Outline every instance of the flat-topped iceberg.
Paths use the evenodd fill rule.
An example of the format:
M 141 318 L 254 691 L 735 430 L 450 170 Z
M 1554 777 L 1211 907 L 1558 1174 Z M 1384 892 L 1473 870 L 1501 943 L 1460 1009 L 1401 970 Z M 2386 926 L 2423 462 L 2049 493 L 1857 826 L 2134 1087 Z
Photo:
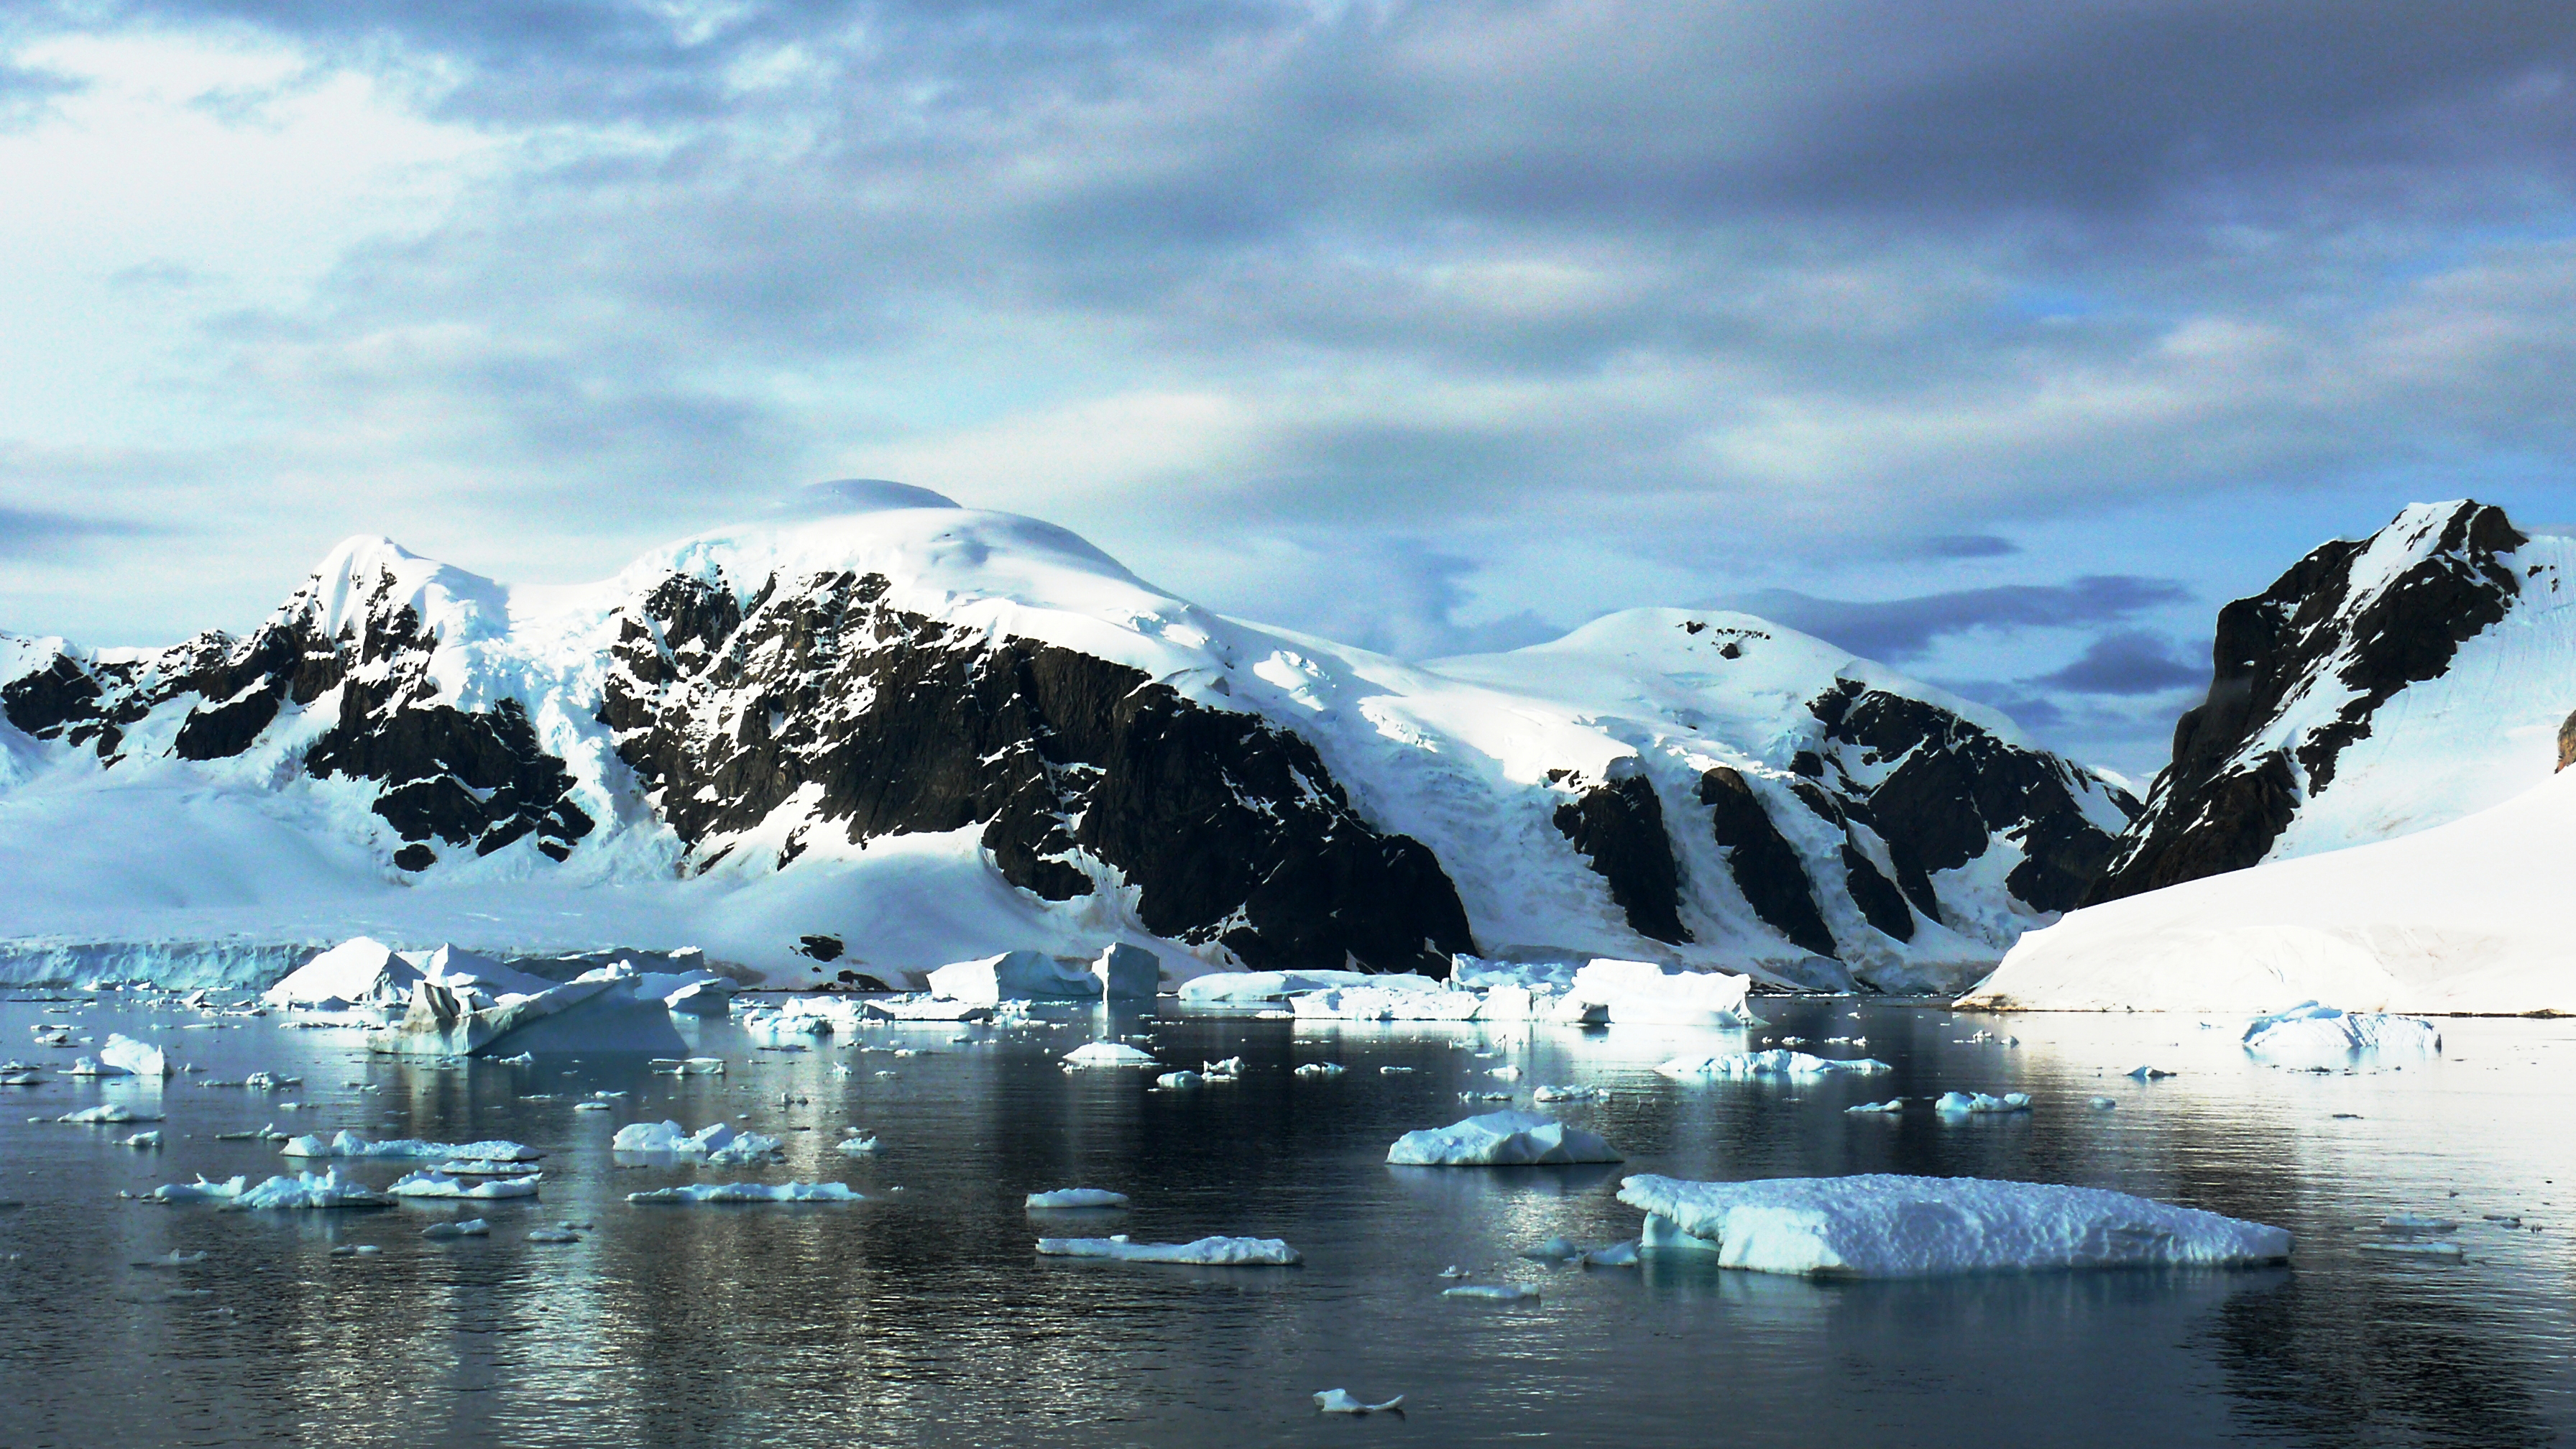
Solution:
M 1700 1057 L 1676 1057 L 1657 1066 L 1657 1073 L 1678 1080 L 1709 1079 L 1741 1080 L 1768 1077 L 1809 1078 L 1840 1074 L 1875 1075 L 1891 1070 L 1886 1063 L 1869 1058 L 1839 1059 L 1822 1058 L 1792 1049 L 1776 1048 L 1766 1050 L 1726 1053 Z
M 1726 1027 L 1764 1024 L 1746 1005 L 1752 977 L 1720 971 L 1701 971 L 1649 962 L 1597 957 L 1576 971 L 1563 999 L 1568 1003 L 1595 1003 L 1605 1008 L 1612 1023 Z
M 1121 1208 L 1128 1206 L 1130 1201 L 1127 1195 L 1109 1190 L 1089 1188 L 1072 1188 L 1029 1193 L 1024 1206 L 1030 1209 L 1076 1209 Z
M 643 973 L 621 961 L 530 994 L 510 994 L 489 1005 L 478 1005 L 478 998 L 426 977 L 412 983 L 404 1016 L 392 1026 L 369 1034 L 368 1049 L 378 1053 L 433 1056 L 514 1055 L 525 1052 L 634 1052 L 669 1058 L 685 1051 L 687 1044 L 672 1021 L 664 996 L 714 978 L 711 973 Z
M 368 1189 L 354 1179 L 343 1177 L 335 1164 L 319 1174 L 297 1173 L 275 1176 L 234 1196 L 226 1206 L 243 1210 L 270 1209 L 345 1209 L 382 1207 L 391 1204 L 391 1199 Z
M 469 1182 L 432 1170 L 420 1170 L 402 1177 L 389 1186 L 387 1192 L 390 1196 L 453 1199 L 499 1199 L 537 1196 L 542 1174 L 505 1178 L 490 1178 Z
M 747 1183 L 688 1185 L 627 1194 L 629 1203 L 676 1205 L 748 1203 L 843 1203 L 867 1201 L 863 1194 L 838 1182 L 807 1184 L 792 1182 L 773 1185 Z
M 2267 1060 L 2313 1064 L 2337 1062 L 2359 1053 L 2414 1058 L 2440 1055 L 2441 1036 L 2434 1024 L 2419 1017 L 2371 1012 L 2351 1012 L 2307 1002 L 2282 1012 L 2254 1018 L 2241 1036 L 2244 1051 Z
M 1418 975 L 1372 977 L 1364 984 L 1326 988 L 1291 995 L 1288 1005 L 1298 1019 L 1368 1021 L 1467 1021 L 1476 1019 L 1484 1006 L 1484 998 L 1472 991 L 1457 990 Z
M 1183 1244 L 1135 1243 L 1123 1234 L 1104 1238 L 1039 1238 L 1035 1252 L 1045 1256 L 1111 1259 L 1122 1261 L 1215 1266 L 1293 1266 L 1302 1263 L 1302 1255 L 1281 1239 L 1211 1236 Z
M 318 1133 L 289 1138 L 279 1150 L 285 1156 L 305 1158 L 384 1158 L 520 1162 L 535 1161 L 541 1154 L 521 1144 L 505 1140 L 490 1140 L 453 1145 L 414 1139 L 374 1141 L 345 1129 L 326 1139 Z
M 225 1181 L 210 1180 L 200 1174 L 192 1184 L 164 1184 L 145 1196 L 151 1200 L 163 1202 L 202 1201 L 228 1201 L 238 1198 L 246 1189 L 248 1181 L 246 1176 L 237 1175 Z
M 1390 1164 L 1424 1166 L 1494 1166 L 1616 1163 L 1624 1160 L 1601 1136 L 1531 1112 L 1506 1110 L 1470 1117 L 1443 1129 L 1422 1129 L 1406 1133 L 1390 1147 L 1387 1160 Z
M 1034 950 L 1020 950 L 943 966 L 928 973 L 927 981 L 934 996 L 989 1007 L 1008 1001 L 1151 1001 L 1158 991 L 1161 978 L 1161 962 L 1152 952 L 1124 943 L 1114 943 L 1093 960 L 1054 956 Z
M 61 1115 L 54 1120 L 64 1123 L 109 1125 L 161 1121 L 162 1114 L 139 1112 L 121 1103 L 106 1103 Z
M 1765 1272 L 1830 1277 L 1893 1278 L 2092 1267 L 2159 1266 L 2244 1266 L 2282 1262 L 2292 1251 L 2287 1230 L 2101 1189 L 1980 1179 L 1873 1175 L 1716 1183 L 1641 1174 L 1625 1179 L 1618 1198 L 1648 1213 L 1643 1242 L 1648 1251 L 1694 1250 L 1715 1253 L 1723 1265 Z
M 1214 972 L 1192 978 L 1178 986 L 1178 998 L 1184 1006 L 1244 1005 L 1280 1002 L 1301 993 L 1330 989 L 1364 986 L 1376 979 L 1370 973 L 1345 970 L 1289 970 L 1281 971 Z

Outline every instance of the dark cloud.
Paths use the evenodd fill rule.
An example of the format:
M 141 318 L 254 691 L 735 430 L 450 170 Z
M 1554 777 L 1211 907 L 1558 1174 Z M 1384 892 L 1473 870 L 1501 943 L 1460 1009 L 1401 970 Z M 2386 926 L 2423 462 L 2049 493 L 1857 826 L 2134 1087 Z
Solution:
M 2026 681 L 2028 685 L 2040 688 L 2096 695 L 2140 695 L 2168 693 L 2181 688 L 2207 685 L 2211 671 L 2206 666 L 2196 667 L 2175 656 L 2173 640 L 2141 631 L 2119 631 L 2094 638 L 2081 657 L 2061 669 Z
M 1729 601 L 1731 605 L 1815 635 L 1864 657 L 1899 663 L 1924 654 L 1940 637 L 1980 630 L 2087 627 L 2119 622 L 2151 609 L 2188 601 L 2192 592 L 2177 580 L 2123 575 L 2089 575 L 2062 585 L 2005 585 L 1892 600 L 1861 602 L 1817 598 L 1790 590 L 1765 590 Z

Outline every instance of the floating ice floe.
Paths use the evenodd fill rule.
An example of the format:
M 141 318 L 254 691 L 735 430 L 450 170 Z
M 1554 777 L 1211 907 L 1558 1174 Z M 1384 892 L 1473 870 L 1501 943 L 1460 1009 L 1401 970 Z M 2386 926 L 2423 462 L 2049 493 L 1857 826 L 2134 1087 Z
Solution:
M 737 1024 L 753 1042 L 769 1044 L 802 1044 L 805 1039 L 832 1034 L 832 1023 L 826 1016 L 808 1013 L 791 1014 L 773 1010 L 756 1010 L 737 1017 Z
M 2380 1057 L 2425 1058 L 2441 1054 L 2441 1034 L 2431 1022 L 2419 1017 L 2369 1012 L 2348 1012 L 2309 1002 L 2285 1011 L 2255 1018 L 2242 1034 L 2242 1046 L 2247 1053 L 2271 1062 L 2339 1063 L 2363 1052 Z
M 867 1201 L 865 1195 L 837 1181 L 808 1184 L 792 1182 L 773 1185 L 748 1183 L 687 1185 L 627 1194 L 629 1203 L 683 1205 L 749 1203 L 845 1203 Z
M 243 1210 L 276 1209 L 326 1210 L 384 1207 L 393 1200 L 368 1189 L 354 1179 L 343 1177 L 335 1164 L 320 1174 L 298 1173 L 275 1176 L 234 1196 L 226 1206 Z
M 581 1242 L 580 1234 L 569 1229 L 540 1227 L 529 1231 L 526 1235 L 527 1242 L 546 1244 L 567 1244 Z
M 543 1155 L 521 1144 L 501 1139 L 461 1144 L 440 1143 L 414 1139 L 372 1141 L 351 1131 L 343 1130 L 326 1139 L 318 1133 L 292 1137 L 280 1149 L 282 1155 L 303 1158 L 371 1158 L 505 1161 L 528 1162 Z
M 1535 1113 L 1506 1110 L 1470 1117 L 1448 1127 L 1408 1132 L 1390 1147 L 1387 1160 L 1390 1164 L 1429 1166 L 1489 1166 L 1615 1163 L 1625 1160 L 1600 1136 Z
M 474 1236 L 488 1236 L 490 1229 L 489 1223 L 481 1217 L 448 1223 L 435 1224 L 422 1230 L 421 1236 L 430 1239 L 441 1239 Z
M 1544 1104 L 1549 1103 L 1610 1100 L 1611 1092 L 1607 1087 L 1542 1084 L 1532 1090 L 1532 1102 Z
M 1877 1114 L 1896 1114 L 1902 1112 L 1902 1098 L 1892 1098 L 1883 1102 L 1858 1104 L 1845 1108 L 1846 1113 L 1852 1115 Z
M 2088 1106 L 2091 1110 L 2100 1111 L 2115 1110 L 2118 1104 L 2116 1099 L 2105 1096 L 2093 1096 L 2088 1101 Z
M 537 1196 L 542 1173 L 510 1178 L 489 1178 L 470 1183 L 433 1170 L 420 1170 L 400 1178 L 387 1189 L 388 1195 L 401 1197 L 465 1199 L 501 1199 Z
M 1400 1395 L 1379 1403 L 1366 1403 L 1359 1400 L 1340 1387 L 1314 1393 L 1313 1398 L 1319 1412 L 1337 1414 L 1361 1415 L 1400 1409 L 1404 1396 Z
M 1868 1058 L 1828 1059 L 1793 1050 L 1775 1048 L 1766 1050 L 1729 1053 L 1702 1057 L 1678 1057 L 1664 1062 L 1655 1069 L 1659 1074 L 1679 1080 L 1709 1079 L 1742 1080 L 1769 1077 L 1809 1078 L 1836 1074 L 1875 1075 L 1891 1070 L 1886 1063 Z
M 2391 1241 L 2367 1241 L 2357 1244 L 2359 1250 L 2367 1252 L 2457 1259 L 2464 1256 L 2463 1250 L 2457 1243 L 2432 1240 L 2395 1240 Z
M 1188 1090 L 1204 1086 L 1208 1079 L 1200 1072 L 1184 1069 L 1157 1075 L 1156 1086 L 1168 1090 Z
M 1951 1091 L 1943 1094 L 1934 1104 L 1934 1111 L 1944 1115 L 1995 1114 L 2025 1112 L 2031 1110 L 2031 1098 L 2026 1093 L 2008 1093 L 1998 1096 L 1981 1093 Z
M 675 1076 L 725 1075 L 725 1059 L 718 1057 L 689 1057 L 685 1058 L 658 1058 L 650 1060 L 649 1067 L 653 1073 Z
M 210 1255 L 207 1251 L 186 1252 L 175 1248 L 163 1255 L 133 1262 L 130 1266 L 139 1269 L 153 1270 L 191 1266 L 207 1261 Z
M 186 1184 L 164 1184 L 145 1196 L 152 1200 L 163 1202 L 200 1201 L 229 1201 L 237 1198 L 244 1192 L 248 1182 L 246 1176 L 235 1176 L 223 1182 L 212 1181 L 200 1174 L 195 1182 Z
M 2411 1212 L 2402 1212 L 2384 1217 L 2379 1225 L 2386 1230 L 2400 1232 L 2425 1233 L 2447 1233 L 2456 1231 L 2460 1225 L 2456 1220 Z
M 967 1001 L 930 996 L 905 995 L 867 1000 L 862 1007 L 865 1015 L 872 1018 L 902 1021 L 939 1022 L 972 1022 L 990 1020 L 994 1014 L 995 1007 Z
M 343 1244 L 329 1249 L 329 1257 L 340 1258 L 378 1255 L 382 1252 L 380 1245 L 370 1244 Z
M 1327 1062 L 1304 1063 L 1294 1069 L 1294 1075 L 1303 1078 L 1329 1078 L 1343 1075 L 1346 1069 L 1342 1064 Z
M 1210 1236 L 1184 1244 L 1134 1243 L 1125 1234 L 1102 1238 L 1042 1238 L 1037 1241 L 1035 1252 L 1044 1256 L 1111 1259 L 1123 1261 L 1218 1266 L 1292 1266 L 1302 1263 L 1302 1256 L 1283 1240 L 1240 1237 Z
M 1030 1209 L 1124 1208 L 1130 1204 L 1129 1196 L 1114 1191 L 1089 1188 L 1072 1188 L 1031 1193 L 1027 1195 L 1025 1206 Z
M 836 1150 L 847 1155 L 860 1156 L 877 1154 L 881 1148 L 877 1134 L 859 1132 L 847 1137 L 836 1145 Z
M 40 1071 L 29 1069 L 23 1069 L 15 1071 L 0 1072 L 0 1086 L 35 1086 L 42 1085 L 45 1079 Z
M 114 1073 L 159 1080 L 176 1074 L 162 1047 L 112 1032 L 99 1053 L 99 1066 Z
M 691 1134 L 675 1120 L 655 1123 L 633 1123 L 619 1129 L 612 1140 L 613 1153 L 667 1155 L 700 1158 L 712 1164 L 744 1164 L 766 1160 L 782 1146 L 780 1138 L 757 1133 L 742 1132 L 720 1121 Z
M 139 1112 L 121 1103 L 106 1103 L 64 1114 L 54 1120 L 63 1123 L 108 1125 L 162 1121 L 162 1114 Z
M 1872 1175 L 1717 1183 L 1640 1174 L 1624 1180 L 1619 1199 L 1648 1213 L 1642 1244 L 1649 1251 L 1693 1250 L 1715 1253 L 1723 1266 L 1797 1275 L 1881 1278 L 2092 1267 L 2171 1265 L 2242 1266 L 2286 1261 L 2293 1239 L 2282 1229 L 2100 1189 L 1979 1179 Z
M 1061 1061 L 1069 1068 L 1149 1068 L 1161 1065 L 1151 1054 L 1133 1046 L 1114 1042 L 1090 1042 L 1065 1054 Z
M 1498 1301 L 1535 1301 L 1541 1297 L 1539 1290 L 1521 1285 L 1462 1285 L 1442 1290 L 1442 1297 Z
M 158 1130 L 150 1130 L 131 1135 L 121 1141 L 120 1145 L 130 1149 L 147 1150 L 161 1150 L 164 1144 L 162 1133 Z
M 1162 965 L 1152 952 L 1119 942 L 1110 946 L 1095 960 L 1057 956 L 1028 949 L 944 966 L 928 973 L 927 981 L 935 996 L 990 1007 L 1006 1001 L 1074 1000 L 1096 1002 L 1106 1000 L 1151 1001 L 1159 989 Z
M 1236 1056 L 1213 1062 L 1202 1062 L 1202 1073 L 1208 1081 L 1238 1081 L 1247 1071 L 1247 1064 L 1242 1057 Z

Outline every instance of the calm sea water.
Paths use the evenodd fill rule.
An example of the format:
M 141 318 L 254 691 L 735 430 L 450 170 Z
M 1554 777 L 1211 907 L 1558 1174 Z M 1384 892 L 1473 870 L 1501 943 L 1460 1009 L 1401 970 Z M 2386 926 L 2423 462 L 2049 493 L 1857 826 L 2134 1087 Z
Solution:
M 200 1016 L 108 995 L 92 1003 L 0 1003 L 0 1056 L 67 1066 L 74 1052 L 27 1047 L 34 1021 L 157 1037 L 217 1078 L 262 1068 L 307 1079 L 290 1093 L 50 1082 L 1 1092 L 0 1324 L 0 1445 L 1011 1445 L 1687 1444 L 1976 1446 L 2236 1443 L 2518 1445 L 2557 1442 L 2576 1418 L 2576 1136 L 2565 1129 L 2576 1024 L 2448 1021 L 2439 1064 L 2322 1077 L 2249 1064 L 2228 1031 L 2173 1017 L 1955 1017 L 1932 1006 L 1768 1001 L 1771 1029 L 1741 1037 L 1648 1028 L 1303 1027 L 1284 1021 L 1070 1014 L 1023 1030 L 886 1026 L 798 1054 L 757 1050 L 724 1022 L 698 1028 L 699 1050 L 731 1063 L 724 1078 L 655 1078 L 640 1059 L 444 1066 L 369 1057 L 353 1033 L 287 1030 L 273 1018 L 181 1031 Z M 1516 1255 L 1550 1235 L 1601 1243 L 1635 1236 L 1640 1216 L 1613 1196 L 1628 1170 L 1727 1179 L 1897 1170 L 2100 1185 L 2288 1226 L 2299 1238 L 2291 1267 L 2257 1272 L 2048 1274 L 1900 1284 L 1817 1284 L 1666 1260 L 1631 1270 L 1548 1268 Z M 120 1199 L 163 1182 L 284 1170 L 272 1144 L 212 1140 L 271 1121 L 288 1130 L 523 1142 L 547 1152 L 541 1200 L 332 1213 L 229 1213 Z M 1610 1101 L 1548 1109 L 1605 1134 L 1628 1155 L 1622 1169 L 1390 1169 L 1382 1159 L 1395 1135 L 1493 1107 L 1459 1096 L 1546 1083 L 1608 1086 Z M 1079 1184 L 1130 1193 L 1135 1208 L 1087 1229 L 1171 1242 L 1216 1233 L 1285 1237 L 1306 1255 L 1302 1268 L 1225 1270 L 1037 1259 L 1024 1193 Z M 1679 1085 L 1650 1071 L 1672 1054 L 1857 1033 L 1896 1074 L 1846 1083 Z M 787 1139 L 783 1168 L 617 1167 L 606 1148 L 616 1125 L 669 1117 L 694 1128 L 721 1117 Z M 852 1206 L 641 1207 L 625 1194 L 678 1181 L 794 1178 L 904 1191 Z M 1241 1054 L 1248 1077 L 1193 1093 L 1149 1093 L 1147 1073 L 1059 1071 L 1056 1056 L 1101 1034 L 1137 1039 L 1176 1065 Z M 1895 1120 L 1844 1115 L 1850 1102 L 1955 1089 L 2032 1092 L 2031 1115 L 1942 1123 L 1918 1103 Z M 2463 1263 L 2364 1252 L 2382 1215 L 2409 1208 L 2462 1218 Z M 164 1151 L 124 1149 L 125 1128 L 56 1125 L 51 1117 L 103 1099 L 159 1104 Z M 1445 1264 L 1541 1288 L 1534 1306 L 1443 1300 Z M 1406 1400 L 1403 1417 L 1318 1418 L 1309 1396 L 1328 1387 Z M 423 1240 L 425 1225 L 478 1214 L 495 1226 L 488 1239 Z M 526 1229 L 569 1219 L 595 1225 L 571 1246 L 526 1242 Z M 836 1154 L 844 1123 L 878 1132 L 881 1157 Z M 1295 1079 L 1291 1066 L 1330 1059 L 1350 1068 L 1337 1080 Z M 173 1249 L 210 1255 L 190 1268 L 132 1267 Z M 623 1090 L 612 1112 L 574 1111 L 575 1096 Z M 1965 1041 L 1981 1026 L 2019 1034 L 2019 1048 Z M 2180 1075 L 2145 1085 L 2119 1074 L 2148 1062 Z M 355 1171 L 379 1187 L 403 1168 L 366 1162 Z

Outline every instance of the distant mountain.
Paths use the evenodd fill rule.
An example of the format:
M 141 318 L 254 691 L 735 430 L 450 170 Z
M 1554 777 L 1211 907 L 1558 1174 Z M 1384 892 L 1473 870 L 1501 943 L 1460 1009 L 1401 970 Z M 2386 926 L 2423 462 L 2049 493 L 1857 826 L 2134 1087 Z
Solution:
M 351 539 L 248 638 L 209 633 L 167 650 L 96 650 L 0 634 L 0 967 L 189 976 L 189 962 L 368 933 L 508 953 L 693 945 L 792 982 L 908 969 L 1012 947 L 1075 950 L 1131 939 L 1210 964 L 1444 970 L 1448 954 L 1634 956 L 1747 969 L 1806 984 L 1958 985 L 2082 895 L 2136 804 L 2099 776 L 2029 745 L 1998 715 L 1749 615 L 1634 610 L 1530 650 L 1414 665 L 1217 616 L 1150 586 L 1069 532 L 895 485 L 834 485 L 776 520 L 679 541 L 596 586 L 510 589 L 371 538 Z
M 2085 901 L 2094 905 L 2213 875 L 2384 839 L 2447 822 L 2503 801 L 2544 780 L 2563 757 L 2559 734 L 2576 700 L 2576 596 L 2568 587 L 2576 541 L 2524 535 L 2498 507 L 2461 501 L 2411 506 L 2367 540 L 2329 542 L 2312 551 L 2260 595 L 2228 603 L 2218 615 L 2210 694 L 2177 724 L 2173 759 Z

